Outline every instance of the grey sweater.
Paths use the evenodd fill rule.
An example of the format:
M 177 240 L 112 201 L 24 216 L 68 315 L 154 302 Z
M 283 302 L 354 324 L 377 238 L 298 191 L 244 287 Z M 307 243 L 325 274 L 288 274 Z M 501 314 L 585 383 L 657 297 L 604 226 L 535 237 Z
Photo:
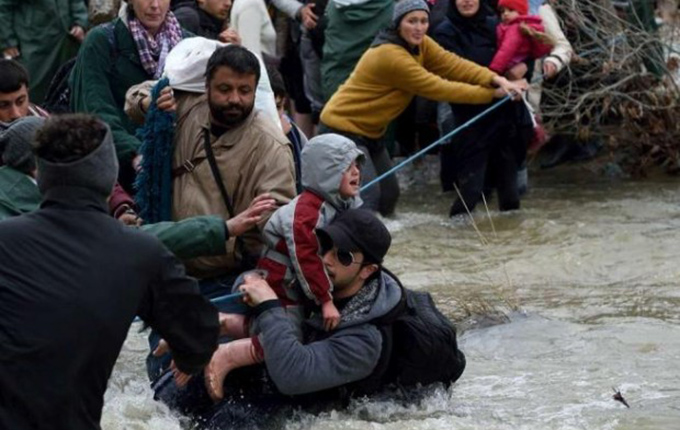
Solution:
M 322 340 L 304 344 L 297 339 L 295 328 L 282 307 L 270 309 L 262 313 L 257 319 L 257 323 L 261 329 L 260 340 L 264 351 L 266 367 L 272 380 L 280 392 L 287 395 L 296 395 L 310 393 L 340 386 L 366 378 L 371 374 L 378 362 L 382 348 L 382 336 L 377 327 L 369 322 L 386 314 L 398 304 L 402 294 L 397 282 L 382 271 L 378 293 L 374 302 L 368 311 L 360 317 L 346 323 L 342 321 L 336 330 L 326 338 Z M 321 315 L 305 321 L 314 330 L 319 332 L 323 331 Z

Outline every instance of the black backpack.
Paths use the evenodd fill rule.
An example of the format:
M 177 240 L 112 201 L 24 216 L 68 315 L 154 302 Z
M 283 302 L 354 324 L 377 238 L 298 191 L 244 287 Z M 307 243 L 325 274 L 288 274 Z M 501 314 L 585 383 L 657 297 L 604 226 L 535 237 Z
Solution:
M 61 66 L 51 81 L 44 101 L 42 106 L 48 112 L 52 114 L 59 114 L 72 112 L 70 105 L 71 91 L 69 85 L 69 80 L 72 70 L 76 63 L 77 57 L 68 61 Z M 109 42 L 111 46 L 112 58 L 114 62 L 117 55 L 117 46 L 115 34 L 115 21 L 101 24 L 106 33 Z
M 464 371 L 466 363 L 464 354 L 458 349 L 456 331 L 454 325 L 437 308 L 430 294 L 426 292 L 409 290 L 400 285 L 405 301 L 403 309 L 391 320 L 391 354 L 386 376 L 388 381 L 393 381 L 405 386 L 420 384 L 425 385 L 436 382 L 450 384 L 456 381 Z M 397 277 L 388 272 L 392 278 L 398 281 Z

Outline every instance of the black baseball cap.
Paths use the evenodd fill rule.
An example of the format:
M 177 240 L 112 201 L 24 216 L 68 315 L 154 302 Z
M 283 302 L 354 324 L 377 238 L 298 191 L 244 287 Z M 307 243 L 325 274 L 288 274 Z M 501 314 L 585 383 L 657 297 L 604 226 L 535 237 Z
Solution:
M 316 229 L 316 233 L 323 251 L 330 250 L 335 246 L 339 249 L 347 251 L 361 251 L 370 262 L 381 264 L 391 244 L 391 235 L 383 223 L 371 211 L 360 209 L 348 209 L 337 216 L 327 227 Z

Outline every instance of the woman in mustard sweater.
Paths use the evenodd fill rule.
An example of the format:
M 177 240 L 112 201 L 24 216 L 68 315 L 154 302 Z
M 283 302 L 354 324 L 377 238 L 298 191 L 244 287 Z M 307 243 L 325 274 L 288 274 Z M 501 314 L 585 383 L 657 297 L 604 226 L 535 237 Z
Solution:
M 362 57 L 351 75 L 326 104 L 321 115 L 321 132 L 334 132 L 350 137 L 367 156 L 362 172 L 363 183 L 366 183 L 392 167 L 391 161 L 384 145 L 380 140 L 385 133 L 389 123 L 400 115 L 416 95 L 437 101 L 453 103 L 486 104 L 509 93 L 517 100 L 526 88 L 526 82 L 511 82 L 489 70 L 446 51 L 426 35 L 429 24 L 429 8 L 424 0 L 401 0 L 395 6 L 392 26 L 380 33 Z M 394 174 L 362 193 L 364 207 L 388 216 L 394 212 L 399 193 L 399 185 Z

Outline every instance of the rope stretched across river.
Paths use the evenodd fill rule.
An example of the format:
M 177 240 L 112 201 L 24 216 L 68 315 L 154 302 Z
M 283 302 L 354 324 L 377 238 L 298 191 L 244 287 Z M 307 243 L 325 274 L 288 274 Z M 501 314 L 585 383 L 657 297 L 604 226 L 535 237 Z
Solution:
M 431 144 L 417 152 L 382 174 L 367 183 L 360 188 L 361 192 L 379 182 L 388 176 L 394 173 L 413 161 L 426 153 L 433 148 L 441 144 L 490 113 L 509 100 L 511 99 L 508 95 L 497 103 L 477 115 Z
M 237 292 L 210 299 L 212 304 L 217 305 L 232 302 L 238 300 L 244 296 L 244 292 Z M 140 322 L 142 318 L 136 317 L 132 322 Z

